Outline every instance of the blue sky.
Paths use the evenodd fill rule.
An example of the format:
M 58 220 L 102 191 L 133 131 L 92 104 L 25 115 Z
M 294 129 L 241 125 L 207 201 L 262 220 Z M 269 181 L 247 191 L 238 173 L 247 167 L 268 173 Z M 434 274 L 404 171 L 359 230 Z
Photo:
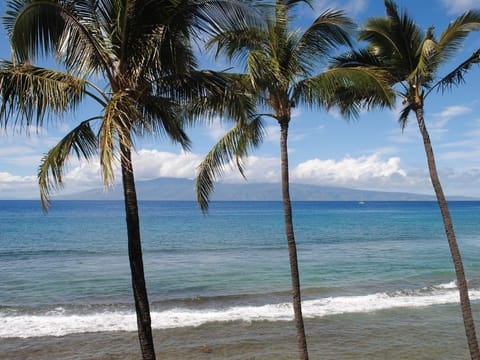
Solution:
M 311 111 L 300 108 L 295 112 L 290 128 L 289 146 L 291 182 L 340 186 L 360 189 L 409 192 L 432 194 L 422 142 L 413 116 L 403 133 L 397 122 L 398 110 L 363 112 L 359 119 L 348 122 L 341 118 L 337 112 Z M 437 159 L 437 164 L 446 195 L 480 196 L 480 66 L 467 74 L 467 82 L 454 91 L 443 94 L 431 94 L 425 108 L 425 117 Z M 0 131 L 0 199 L 23 198 L 38 198 L 36 174 L 41 157 L 78 121 L 87 118 L 92 109 L 85 105 L 63 122 L 53 123 L 28 136 Z M 230 124 L 215 122 L 211 125 L 188 130 L 194 145 L 189 153 L 165 139 L 143 139 L 137 142 L 134 164 L 137 180 L 165 177 L 194 178 L 197 166 L 209 149 Z M 410 15 L 426 29 L 434 24 L 438 36 L 449 22 L 466 10 L 480 6 L 480 0 L 432 0 L 426 1 L 398 0 L 397 4 L 408 9 Z M 276 123 L 267 119 L 267 136 L 261 147 L 252 153 L 247 162 L 246 173 L 248 182 L 279 182 L 280 163 L 279 158 L 279 131 Z M 306 23 L 327 8 L 342 9 L 360 24 L 370 16 L 380 16 L 384 14 L 383 0 L 340 0 L 334 1 L 316 0 L 314 4 L 315 11 L 306 11 L 302 16 Z M 98 161 L 83 164 L 73 160 L 69 166 L 65 180 L 64 194 L 102 186 Z M 460 62 L 480 47 L 480 31 L 469 36 L 456 61 Z M 0 57 L 9 59 L 8 39 L 2 28 L 0 32 Z M 244 182 L 236 169 L 226 172 L 223 182 Z M 202 63 L 217 68 L 227 65 L 206 58 Z M 455 65 L 454 61 L 442 73 L 446 73 Z M 4 1 L 0 8 L 4 12 Z

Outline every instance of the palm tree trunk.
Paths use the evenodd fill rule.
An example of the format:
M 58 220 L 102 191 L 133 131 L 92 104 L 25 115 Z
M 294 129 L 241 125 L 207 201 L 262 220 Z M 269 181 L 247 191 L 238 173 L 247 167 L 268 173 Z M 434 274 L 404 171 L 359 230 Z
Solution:
M 140 229 L 137 200 L 131 156 L 131 149 L 127 146 L 121 144 L 121 166 L 125 205 L 128 237 L 128 249 L 131 273 L 132 286 L 137 317 L 137 321 L 138 333 L 143 360 L 155 360 L 155 354 L 151 326 L 151 322 L 148 297 L 145 283 L 142 250 L 141 246 Z
M 308 360 L 308 355 L 306 338 L 301 305 L 301 297 L 300 284 L 296 244 L 294 234 L 291 203 L 289 189 L 289 171 L 287 145 L 288 131 L 288 121 L 280 122 L 281 130 L 281 162 L 282 184 L 282 193 L 284 212 L 284 218 L 287 241 L 288 241 L 289 258 L 291 271 L 292 290 L 294 314 L 297 334 L 297 342 L 299 354 L 301 360 Z
M 438 175 L 435 162 L 434 155 L 430 140 L 429 135 L 424 122 L 423 107 L 416 108 L 416 116 L 419 128 L 423 139 L 431 181 L 434 188 L 441 213 L 448 242 L 456 274 L 457 284 L 460 296 L 460 301 L 465 330 L 471 357 L 472 360 L 480 360 L 480 355 L 478 343 L 476 335 L 475 326 L 470 303 L 467 282 L 465 276 L 463 264 L 459 248 L 457 243 L 451 218 L 448 207 Z

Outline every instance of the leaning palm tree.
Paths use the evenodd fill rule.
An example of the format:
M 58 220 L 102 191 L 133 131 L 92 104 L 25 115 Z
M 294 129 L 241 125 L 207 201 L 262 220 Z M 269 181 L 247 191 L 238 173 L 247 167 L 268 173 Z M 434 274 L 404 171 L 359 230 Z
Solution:
M 42 202 L 46 208 L 50 193 L 62 186 L 65 167 L 71 155 L 90 161 L 99 154 L 104 183 L 106 187 L 113 182 L 116 163 L 120 165 L 124 195 L 131 277 L 141 351 L 144 359 L 155 359 L 150 313 L 144 274 L 137 200 L 132 160 L 135 137 L 151 135 L 165 135 L 185 148 L 189 147 L 189 140 L 184 130 L 185 121 L 196 116 L 227 112 L 229 101 L 238 97 L 230 93 L 228 79 L 215 72 L 198 70 L 190 39 L 200 30 L 219 31 L 223 24 L 247 23 L 247 7 L 239 2 L 227 0 L 209 0 L 203 1 L 181 0 L 136 1 L 86 0 L 9 0 L 4 23 L 10 37 L 13 61 L 0 61 L 0 121 L 3 126 L 11 125 L 26 128 L 35 124 L 39 126 L 69 111 L 74 111 L 85 99 L 95 103 L 99 115 L 82 121 L 45 155 L 39 168 L 38 177 Z M 52 53 L 58 66 L 52 70 L 32 64 L 39 58 L 45 58 Z M 249 110 L 244 108 L 236 111 L 243 116 Z M 235 101 L 234 106 L 248 105 L 248 101 L 241 103 Z M 236 112 L 232 109 L 228 114 L 234 116 Z
M 462 312 L 471 358 L 478 360 L 480 356 L 463 265 L 450 214 L 438 174 L 433 150 L 424 118 L 424 106 L 429 95 L 436 89 L 444 90 L 464 82 L 464 74 L 474 64 L 480 63 L 480 51 L 476 52 L 443 78 L 438 77 L 439 70 L 460 48 L 467 35 L 472 31 L 480 29 L 480 11 L 467 11 L 450 23 L 437 40 L 432 26 L 425 33 L 406 12 L 400 13 L 395 3 L 390 0 L 385 0 L 386 17 L 370 18 L 361 30 L 359 38 L 369 43 L 368 49 L 347 54 L 338 58 L 337 66 L 350 66 L 369 65 L 382 66 L 390 72 L 392 85 L 398 85 L 397 94 L 402 97 L 404 106 L 399 119 L 402 129 L 406 126 L 409 114 L 414 112 L 424 145 L 431 182 L 438 202 L 456 274 L 457 285 L 459 290 Z
M 319 73 L 321 66 L 326 64 L 329 54 L 338 46 L 350 44 L 350 33 L 355 27 L 352 21 L 340 11 L 326 10 L 304 31 L 290 29 L 294 8 L 301 3 L 310 5 L 310 1 L 296 0 L 278 0 L 274 3 L 261 8 L 265 16 L 265 26 L 226 31 L 210 39 L 209 46 L 216 49 L 216 55 L 224 54 L 230 59 L 243 59 L 246 66 L 246 73 L 233 75 L 239 88 L 243 88 L 257 103 L 257 115 L 237 124 L 214 146 L 200 166 L 196 184 L 199 203 L 203 210 L 207 209 L 209 195 L 214 188 L 214 181 L 222 174 L 225 165 L 235 159 L 243 175 L 242 159 L 253 148 L 260 145 L 264 118 L 272 118 L 280 127 L 281 179 L 285 229 L 288 246 L 291 275 L 294 315 L 297 334 L 298 351 L 301 359 L 308 359 L 308 353 L 301 304 L 300 280 L 289 187 L 289 173 L 287 140 L 292 111 L 296 106 L 301 105 L 317 108 L 328 108 L 337 104 L 345 115 L 356 115 L 360 106 L 383 106 L 391 104 L 392 94 L 383 77 L 384 72 L 379 69 L 369 68 L 330 69 Z

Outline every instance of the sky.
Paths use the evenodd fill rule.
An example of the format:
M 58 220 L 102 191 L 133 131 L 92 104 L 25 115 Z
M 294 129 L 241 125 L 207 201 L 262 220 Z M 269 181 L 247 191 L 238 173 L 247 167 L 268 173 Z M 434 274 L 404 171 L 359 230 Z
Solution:
M 345 187 L 358 189 L 433 194 L 427 168 L 423 145 L 414 116 L 410 118 L 406 128 L 402 131 L 397 121 L 401 103 L 394 109 L 363 112 L 358 119 L 346 121 L 334 109 L 330 112 L 297 108 L 291 121 L 289 137 L 290 182 Z M 466 75 L 466 83 L 448 93 L 431 93 L 425 107 L 425 118 L 435 153 L 441 181 L 447 196 L 459 196 L 480 197 L 480 67 L 476 66 Z M 7 129 L 0 130 L 0 199 L 35 199 L 39 198 L 36 174 L 42 156 L 52 147 L 76 124 L 96 111 L 87 104 L 61 121 L 54 122 L 27 135 L 12 132 Z M 136 151 L 133 157 L 136 181 L 161 177 L 194 178 L 197 167 L 211 147 L 230 126 L 229 122 L 214 121 L 211 125 L 187 129 L 192 141 L 191 151 L 186 152 L 166 139 L 140 139 L 136 141 Z M 425 29 L 434 24 L 438 36 L 449 23 L 463 12 L 476 7 L 480 9 L 480 0 L 397 0 L 398 7 L 407 9 L 411 17 Z M 247 182 L 280 182 L 279 126 L 272 120 L 266 119 L 266 138 L 259 148 L 253 151 L 246 161 Z M 360 25 L 371 16 L 384 16 L 383 0 L 316 0 L 313 10 L 304 10 L 301 17 L 306 24 L 328 8 L 342 9 Z M 98 160 L 86 163 L 72 159 L 64 176 L 65 187 L 57 194 L 68 194 L 103 186 Z M 446 74 L 480 47 L 480 32 L 470 35 L 464 43 L 464 47 L 455 59 L 441 70 L 439 74 Z M 0 31 L 0 58 L 10 59 L 8 38 L 2 27 Z M 230 65 L 202 54 L 201 64 L 205 68 L 222 68 Z M 245 182 L 236 169 L 227 169 L 222 182 Z M 3 0 L 0 5 L 1 14 L 5 12 L 5 4 Z

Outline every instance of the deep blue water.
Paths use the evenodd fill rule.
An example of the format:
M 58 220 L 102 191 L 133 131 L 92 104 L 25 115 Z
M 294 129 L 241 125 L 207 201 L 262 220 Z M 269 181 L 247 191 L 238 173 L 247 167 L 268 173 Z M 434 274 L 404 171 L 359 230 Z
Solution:
M 253 319 L 285 320 L 291 316 L 288 305 L 290 284 L 288 254 L 284 232 L 282 204 L 278 202 L 213 202 L 208 215 L 202 215 L 195 202 L 140 202 L 140 215 L 147 285 L 154 315 L 154 327 L 177 327 L 214 321 Z M 107 330 L 136 328 L 133 315 L 127 252 L 126 230 L 123 203 L 113 201 L 55 201 L 46 216 L 37 201 L 0 201 L 0 318 L 0 337 L 54 335 L 72 333 L 95 329 L 99 319 L 112 321 Z M 454 303 L 457 299 L 453 268 L 437 204 L 432 202 L 294 202 L 294 220 L 306 314 L 310 317 L 333 315 L 344 312 L 361 313 L 372 310 L 405 306 L 426 306 Z M 450 202 L 450 208 L 475 303 L 480 296 L 480 202 Z M 65 325 L 60 332 L 58 323 Z

